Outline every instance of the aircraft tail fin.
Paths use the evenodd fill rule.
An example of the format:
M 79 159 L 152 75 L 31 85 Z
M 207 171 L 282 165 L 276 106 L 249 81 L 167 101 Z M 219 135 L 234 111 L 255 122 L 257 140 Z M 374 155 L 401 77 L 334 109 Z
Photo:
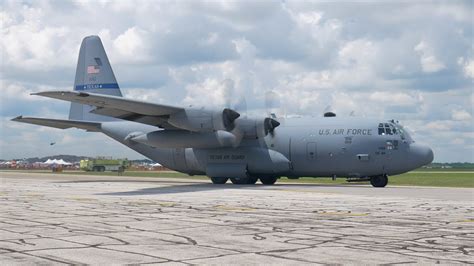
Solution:
M 84 91 L 93 93 L 117 96 L 121 97 L 122 95 L 111 66 L 100 38 L 97 36 L 88 36 L 83 39 L 80 49 L 76 72 L 74 86 L 74 91 Z M 95 107 L 78 103 L 71 103 L 69 118 L 71 120 L 104 121 L 112 121 L 117 119 L 91 113 L 89 112 L 95 108 Z

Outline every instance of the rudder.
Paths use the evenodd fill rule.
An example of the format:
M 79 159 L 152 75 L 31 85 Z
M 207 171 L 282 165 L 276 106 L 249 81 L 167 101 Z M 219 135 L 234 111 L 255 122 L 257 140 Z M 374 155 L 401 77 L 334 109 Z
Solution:
M 121 97 L 122 95 L 111 66 L 100 38 L 97 36 L 89 36 L 84 38 L 81 44 L 76 71 L 74 86 L 74 91 L 85 91 L 93 93 L 117 96 Z M 74 120 L 103 121 L 112 121 L 117 119 L 95 114 L 89 112 L 96 107 L 94 107 L 77 103 L 71 103 L 69 119 Z

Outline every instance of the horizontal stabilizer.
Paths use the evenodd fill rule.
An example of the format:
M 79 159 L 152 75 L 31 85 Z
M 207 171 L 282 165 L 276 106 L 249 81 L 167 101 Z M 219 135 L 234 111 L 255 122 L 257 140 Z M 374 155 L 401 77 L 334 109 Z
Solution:
M 89 131 L 98 132 L 100 131 L 101 123 L 96 122 L 92 122 L 72 120 L 49 119 L 43 118 L 25 117 L 19 116 L 11 120 L 13 121 L 26 123 L 44 126 L 56 128 L 61 129 L 67 129 L 72 127 L 82 129 Z

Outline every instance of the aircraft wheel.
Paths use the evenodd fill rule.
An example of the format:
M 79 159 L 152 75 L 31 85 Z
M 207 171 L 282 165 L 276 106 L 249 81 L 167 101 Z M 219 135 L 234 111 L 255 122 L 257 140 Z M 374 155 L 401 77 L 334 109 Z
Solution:
M 258 181 L 258 177 L 255 177 L 252 176 L 248 177 L 248 183 L 246 184 L 254 184 Z
M 230 178 L 231 182 L 236 185 L 242 185 L 249 184 L 249 178 L 247 177 L 245 178 Z
M 373 176 L 370 178 L 370 182 L 373 187 L 384 187 L 386 186 L 388 182 L 388 179 L 387 175 L 382 175 L 378 176 Z
M 277 177 L 272 176 L 268 176 L 266 177 L 261 177 L 259 178 L 262 184 L 267 185 L 272 185 L 277 181 Z
M 211 180 L 213 184 L 225 184 L 228 180 L 230 178 L 224 177 L 211 177 Z

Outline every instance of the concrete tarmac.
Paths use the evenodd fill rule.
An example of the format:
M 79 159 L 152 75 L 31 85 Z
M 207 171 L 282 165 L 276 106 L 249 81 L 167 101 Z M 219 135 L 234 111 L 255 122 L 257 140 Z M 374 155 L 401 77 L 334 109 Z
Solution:
M 346 186 L 310 184 L 277 184 L 273 186 L 253 185 L 213 185 L 208 182 L 187 179 L 89 176 L 0 172 L 0 260 L 3 265 L 18 264 L 162 264 L 347 264 L 437 264 L 474 263 L 474 240 L 473 189 L 451 188 L 402 187 L 373 188 L 367 185 Z

